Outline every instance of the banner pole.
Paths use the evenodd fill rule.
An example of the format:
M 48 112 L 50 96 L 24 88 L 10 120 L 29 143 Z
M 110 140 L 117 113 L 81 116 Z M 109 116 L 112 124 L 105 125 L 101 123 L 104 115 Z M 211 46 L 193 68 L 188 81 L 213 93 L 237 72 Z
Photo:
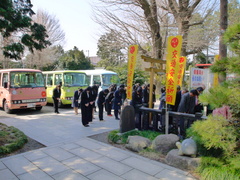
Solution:
M 169 126 L 169 115 L 167 105 L 167 103 L 165 103 L 166 110 L 165 117 L 165 134 L 166 134 L 170 133 L 168 132 Z

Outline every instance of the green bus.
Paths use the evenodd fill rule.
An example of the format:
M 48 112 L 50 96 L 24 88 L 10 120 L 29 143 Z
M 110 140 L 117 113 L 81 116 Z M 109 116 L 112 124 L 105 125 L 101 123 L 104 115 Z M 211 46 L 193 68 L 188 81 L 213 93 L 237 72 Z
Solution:
M 87 81 L 87 77 L 85 73 L 80 71 L 70 70 L 60 70 L 56 71 L 43 71 L 43 74 L 45 79 L 47 90 L 46 89 L 47 95 L 47 103 L 53 103 L 52 94 L 53 96 L 53 90 L 59 83 L 61 86 L 61 95 L 60 99 L 59 106 L 70 105 L 72 104 L 72 99 L 74 95 L 74 92 L 80 88 L 84 89 L 88 86 Z

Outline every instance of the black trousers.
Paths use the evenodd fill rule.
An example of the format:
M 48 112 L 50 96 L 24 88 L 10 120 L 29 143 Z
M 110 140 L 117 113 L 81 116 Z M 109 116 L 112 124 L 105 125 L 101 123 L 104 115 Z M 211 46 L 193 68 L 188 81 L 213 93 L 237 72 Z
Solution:
M 54 112 L 57 113 L 58 111 L 58 105 L 59 101 L 57 99 L 53 98 L 53 100 Z
M 104 105 L 100 103 L 98 103 L 99 115 L 99 120 L 103 120 L 103 111 Z
M 108 102 L 106 105 L 107 111 L 107 115 L 111 115 L 112 105 L 112 104 Z
M 89 122 L 92 122 L 92 107 L 91 106 L 87 106 L 83 105 L 81 106 L 82 120 L 82 124 L 85 125 L 89 124 Z

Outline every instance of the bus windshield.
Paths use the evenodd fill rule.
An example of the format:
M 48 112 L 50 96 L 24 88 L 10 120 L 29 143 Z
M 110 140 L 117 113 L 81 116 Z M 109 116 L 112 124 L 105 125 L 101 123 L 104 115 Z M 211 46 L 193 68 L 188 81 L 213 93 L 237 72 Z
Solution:
M 115 84 L 119 85 L 120 83 L 120 81 L 118 75 L 114 74 L 103 74 L 102 77 L 103 82 L 103 86 L 109 86 L 113 84 Z
M 43 74 L 39 72 L 11 72 L 10 77 L 10 87 L 14 88 L 31 87 L 44 87 L 44 81 Z
M 64 86 L 87 86 L 86 81 L 86 75 L 83 73 L 74 73 L 68 72 L 70 73 L 64 73 Z

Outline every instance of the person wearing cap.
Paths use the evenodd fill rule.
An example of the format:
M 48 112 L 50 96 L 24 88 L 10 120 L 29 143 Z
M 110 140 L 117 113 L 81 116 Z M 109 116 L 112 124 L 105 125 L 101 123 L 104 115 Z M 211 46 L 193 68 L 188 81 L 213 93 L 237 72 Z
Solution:
M 58 107 L 60 99 L 61 93 L 61 85 L 60 84 L 56 86 L 53 90 L 53 96 L 52 96 L 54 108 L 54 112 L 58 114 L 59 114 Z
M 198 99 L 200 94 L 202 94 L 204 90 L 204 88 L 203 87 L 199 87 L 195 89 L 198 91 L 198 94 L 195 99 L 196 104 L 195 107 L 195 113 L 198 112 L 200 112 L 200 114 L 203 110 L 203 105 L 200 103 L 199 103 Z
M 184 113 L 193 114 L 195 113 L 196 97 L 197 95 L 198 97 L 198 91 L 194 89 L 189 92 L 182 95 L 180 103 L 178 107 L 178 112 Z M 182 117 L 179 118 L 180 124 L 180 134 L 181 136 L 185 136 L 185 135 L 184 118 Z

